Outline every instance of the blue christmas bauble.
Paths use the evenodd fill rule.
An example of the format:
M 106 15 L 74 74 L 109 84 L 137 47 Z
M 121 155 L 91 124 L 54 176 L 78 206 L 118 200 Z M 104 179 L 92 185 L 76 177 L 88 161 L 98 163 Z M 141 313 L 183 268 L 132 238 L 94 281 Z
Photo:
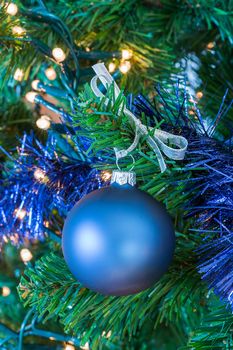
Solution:
M 114 184 L 108 187 L 102 188 L 92 192 L 78 202 L 71 211 L 66 219 L 63 231 L 62 243 L 64 258 L 71 272 L 85 287 L 105 295 L 112 295 L 116 296 L 134 294 L 150 287 L 165 273 L 172 259 L 175 246 L 175 237 L 171 219 L 162 204 L 146 193 L 130 185 Z

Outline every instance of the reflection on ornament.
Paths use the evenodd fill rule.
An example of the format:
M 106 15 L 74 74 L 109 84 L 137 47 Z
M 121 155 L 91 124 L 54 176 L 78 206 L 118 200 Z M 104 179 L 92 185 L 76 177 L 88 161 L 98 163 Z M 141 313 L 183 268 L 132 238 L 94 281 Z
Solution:
M 112 173 L 109 171 L 105 171 L 105 170 L 101 172 L 101 178 L 102 180 L 107 182 L 108 181 L 111 179 Z
M 38 90 L 38 85 L 40 81 L 38 80 L 33 80 L 31 84 L 31 85 L 34 90 Z
M 84 346 L 80 346 L 80 349 L 87 350 L 88 350 L 90 349 L 88 341 Z
M 45 130 L 49 129 L 51 124 L 50 119 L 48 116 L 44 115 L 42 115 L 36 122 L 37 127 L 43 130 Z
M 20 255 L 23 262 L 29 262 L 32 258 L 33 256 L 30 250 L 26 248 L 23 248 L 22 250 L 21 248 Z
M 50 80 L 55 80 L 57 75 L 56 76 L 56 72 L 53 67 L 50 67 L 46 69 L 45 72 L 46 77 Z
M 43 183 L 47 183 L 48 181 L 48 177 L 46 175 L 45 171 L 41 170 L 43 169 L 38 168 L 34 171 L 34 175 L 33 173 L 35 179 L 39 182 Z
M 131 68 L 131 63 L 128 61 L 123 62 L 121 63 L 119 68 L 122 74 L 126 74 Z
M 14 74 L 14 79 L 18 81 L 22 81 L 23 79 L 24 73 L 22 69 L 18 68 L 17 68 Z
M 28 92 L 25 96 L 26 100 L 31 103 L 34 103 L 35 99 L 38 94 L 32 91 Z
M 199 99 L 201 99 L 203 97 L 203 93 L 200 91 L 196 93 L 196 97 Z
M 15 209 L 14 213 L 15 217 L 21 220 L 23 220 L 27 213 L 25 209 Z
M 122 52 L 122 59 L 127 60 L 131 58 L 132 56 L 132 51 L 126 50 L 128 49 L 123 49 Z
M 18 9 L 17 5 L 13 3 L 9 3 L 7 6 L 7 10 L 6 8 L 7 15 L 8 14 L 13 16 L 17 14 L 18 10 Z
M 2 289 L 2 296 L 7 297 L 9 294 L 10 296 L 11 291 L 9 287 L 5 286 L 3 286 Z
M 25 33 L 25 29 L 19 26 L 14 26 L 12 29 L 12 33 L 16 35 L 20 35 L 19 36 L 24 34 Z
M 74 346 L 70 344 L 66 344 L 65 349 L 66 350 L 75 350 L 75 347 Z
M 108 68 L 109 72 L 112 73 L 115 71 L 116 67 L 115 63 L 111 62 L 110 61 Z
M 62 49 L 57 47 L 58 48 L 54 48 L 52 51 L 52 54 L 55 59 L 57 62 L 61 62 L 65 60 L 66 58 L 66 56 L 63 50 Z

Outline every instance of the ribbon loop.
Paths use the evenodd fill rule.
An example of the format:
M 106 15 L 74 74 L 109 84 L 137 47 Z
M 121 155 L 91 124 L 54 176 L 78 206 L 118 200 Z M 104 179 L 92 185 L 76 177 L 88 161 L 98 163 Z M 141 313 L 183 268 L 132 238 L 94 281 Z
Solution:
M 187 139 L 182 136 L 172 134 L 158 129 L 154 130 L 153 136 L 150 136 L 148 130 L 150 131 L 154 128 L 148 128 L 128 109 L 124 106 L 123 102 L 120 107 L 130 120 L 134 122 L 136 129 L 135 139 L 129 148 L 125 150 L 119 150 L 114 148 L 116 155 L 117 161 L 121 158 L 128 156 L 137 146 L 142 135 L 147 136 L 146 141 L 152 149 L 156 155 L 162 173 L 166 170 L 166 164 L 163 157 L 162 152 L 170 159 L 176 160 L 180 160 L 184 159 L 185 153 L 187 149 L 188 143 Z M 102 83 L 106 89 L 112 84 L 114 88 L 114 95 L 116 99 L 119 96 L 121 92 L 118 86 L 108 71 L 103 63 L 99 63 L 92 66 L 96 74 L 91 81 L 91 86 L 92 90 L 96 96 L 102 98 L 106 98 L 105 103 L 106 105 L 110 102 L 100 90 L 97 85 L 98 78 Z M 175 148 L 171 147 L 171 145 L 177 146 Z

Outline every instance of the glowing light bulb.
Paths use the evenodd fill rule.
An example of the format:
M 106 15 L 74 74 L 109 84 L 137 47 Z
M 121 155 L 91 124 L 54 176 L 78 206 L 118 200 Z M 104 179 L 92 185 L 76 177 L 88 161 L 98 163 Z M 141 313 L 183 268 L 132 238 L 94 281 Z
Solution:
M 7 286 L 3 286 L 2 289 L 2 296 L 7 297 L 9 294 L 10 296 L 11 291 L 9 287 Z
M 38 84 L 41 82 L 38 80 L 33 80 L 31 84 L 31 85 L 34 90 L 38 90 Z
M 21 35 L 25 34 L 26 30 L 25 32 L 25 29 L 19 26 L 14 26 L 12 29 L 12 33 L 16 35 Z
M 127 60 L 129 60 L 132 56 L 133 55 L 132 51 L 126 50 L 128 49 L 123 49 L 122 52 L 122 59 Z
M 14 213 L 15 217 L 21 220 L 23 220 L 27 213 L 25 209 L 21 209 L 17 208 L 19 209 L 15 209 Z
M 88 47 L 86 47 L 85 50 L 86 52 L 90 52 L 92 50 Z
M 87 342 L 84 346 L 80 346 L 80 349 L 87 350 L 91 349 L 89 347 L 89 343 Z
M 110 180 L 112 175 L 110 171 L 102 171 L 101 174 L 101 178 L 102 180 L 107 182 L 108 181 Z
M 18 9 L 17 5 L 13 3 L 9 3 L 7 6 L 7 10 L 6 8 L 7 15 L 8 14 L 13 16 L 17 14 L 18 10 Z
M 211 50 L 212 49 L 215 47 L 215 43 L 213 42 L 209 42 L 207 45 L 207 49 Z
M 46 77 L 50 80 L 55 80 L 57 75 L 56 76 L 56 72 L 53 67 L 50 67 L 46 69 L 45 72 Z
M 41 116 L 36 122 L 37 127 L 43 130 L 45 130 L 49 129 L 51 124 L 50 120 L 48 116 Z
M 20 255 L 23 262 L 29 262 L 33 257 L 33 256 L 30 250 L 26 248 L 23 248 L 22 250 L 21 248 Z
M 75 350 L 75 347 L 74 346 L 70 344 L 66 344 L 65 349 L 66 350 Z
M 44 183 L 48 182 L 48 177 L 46 175 L 45 171 L 39 168 L 37 168 L 36 170 L 35 168 L 34 175 L 33 173 L 35 179 L 39 182 Z
M 61 48 L 56 47 L 56 49 L 55 47 L 52 51 L 52 54 L 55 59 L 57 62 L 61 62 L 65 60 L 66 58 L 66 56 L 64 52 Z
M 109 72 L 111 73 L 115 71 L 116 67 L 115 63 L 111 62 L 110 61 L 108 68 Z
M 122 74 L 126 74 L 131 68 L 131 65 L 129 61 L 126 61 L 121 63 L 119 68 Z
M 35 99 L 38 94 L 35 92 L 32 91 L 28 92 L 25 96 L 26 100 L 31 103 L 34 103 L 35 101 Z
M 196 97 L 199 99 L 201 99 L 203 97 L 203 93 L 200 91 L 196 93 Z
M 104 331 L 103 330 L 102 336 L 106 338 L 110 338 L 112 333 L 111 330 L 107 333 Z
M 18 81 L 22 81 L 23 79 L 24 73 L 22 69 L 18 68 L 17 68 L 14 74 L 14 79 Z

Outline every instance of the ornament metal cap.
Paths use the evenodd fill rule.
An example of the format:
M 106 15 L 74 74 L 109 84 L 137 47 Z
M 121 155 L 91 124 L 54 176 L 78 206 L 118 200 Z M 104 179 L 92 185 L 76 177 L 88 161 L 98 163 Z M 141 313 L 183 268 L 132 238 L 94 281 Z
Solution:
M 121 185 L 130 184 L 128 185 L 134 186 L 136 183 L 136 173 L 132 171 L 126 171 L 114 170 L 112 174 L 111 180 L 111 184 L 116 183 L 120 184 Z

